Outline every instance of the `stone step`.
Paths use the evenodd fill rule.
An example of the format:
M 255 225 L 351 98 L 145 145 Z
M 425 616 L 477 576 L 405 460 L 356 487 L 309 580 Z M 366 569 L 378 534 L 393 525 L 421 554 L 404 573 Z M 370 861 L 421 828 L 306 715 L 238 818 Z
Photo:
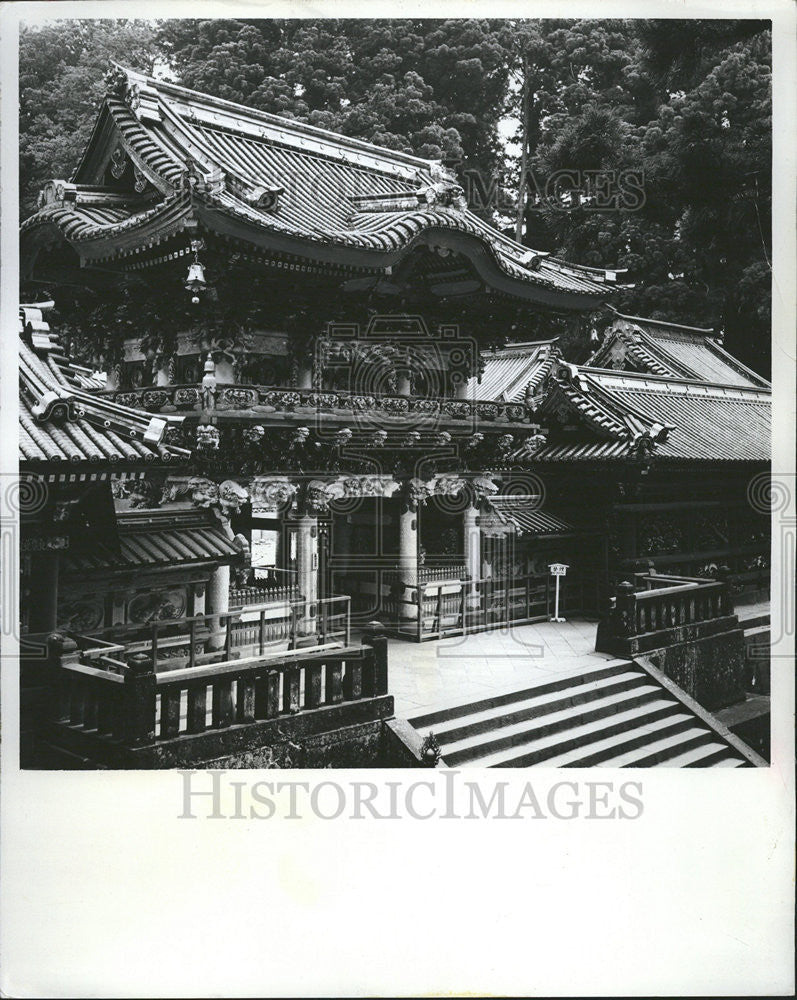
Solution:
M 734 757 L 732 749 L 726 745 L 718 742 L 712 741 L 664 761 L 656 765 L 662 767 L 697 767 L 716 766 L 724 760 L 741 760 Z
M 575 671 L 564 672 L 538 685 L 498 695 L 493 695 L 486 698 L 464 704 L 460 702 L 447 705 L 408 719 L 411 725 L 418 730 L 426 730 L 441 723 L 451 721 L 483 711 L 524 701 L 530 698 L 548 693 L 562 690 L 576 683 L 596 680 L 627 671 L 631 665 L 628 659 L 613 659 L 598 667 L 586 669 L 582 667 Z
M 460 718 L 447 727 L 428 726 L 418 729 L 424 737 L 431 731 L 443 746 L 469 736 L 473 736 L 565 709 L 575 707 L 600 698 L 632 689 L 645 687 L 650 697 L 659 689 L 649 683 L 649 676 L 639 671 L 627 671 L 585 683 L 581 683 L 525 699 L 512 705 L 509 711 L 502 705 L 471 713 Z
M 652 720 L 678 710 L 677 702 L 655 697 L 661 691 L 652 685 L 617 693 L 608 697 L 589 702 L 578 713 L 569 708 L 529 721 L 525 721 L 496 730 L 493 738 L 480 735 L 468 737 L 446 746 L 444 756 L 450 766 L 472 760 L 480 766 L 515 766 L 509 762 L 520 756 L 541 760 L 582 743 L 624 730 L 645 720 Z
M 713 741 L 716 736 L 713 732 L 701 725 L 695 720 L 695 725 L 682 731 L 651 742 L 615 757 L 603 760 L 596 766 L 609 767 L 650 767 L 667 761 L 668 766 L 673 766 L 672 759 L 695 748 Z
M 648 719 L 643 716 L 641 722 L 630 717 L 624 727 L 612 732 L 597 732 L 594 740 L 589 739 L 589 734 L 585 734 L 586 738 L 573 738 L 568 748 L 566 740 L 560 748 L 561 752 L 535 760 L 528 760 L 526 753 L 500 764 L 487 764 L 480 761 L 481 766 L 529 766 L 535 763 L 541 763 L 548 767 L 582 767 L 595 766 L 603 760 L 634 749 L 664 736 L 674 734 L 692 725 L 695 719 L 687 713 L 679 712 L 677 703 L 668 703 L 666 710 L 658 716 Z
M 715 767 L 730 767 L 735 768 L 749 766 L 747 762 L 740 758 L 730 757 L 726 757 L 714 764 Z M 665 766 L 664 764 L 659 766 Z

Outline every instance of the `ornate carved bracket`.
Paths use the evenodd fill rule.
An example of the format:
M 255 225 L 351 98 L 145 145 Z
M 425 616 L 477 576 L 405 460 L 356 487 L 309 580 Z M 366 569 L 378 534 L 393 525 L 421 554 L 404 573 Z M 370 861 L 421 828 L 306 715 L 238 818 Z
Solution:
M 289 506 L 296 494 L 298 486 L 285 477 L 276 477 L 274 478 L 257 478 L 252 481 L 250 489 L 253 508 L 267 512 L 277 512 Z
M 193 505 L 213 510 L 224 519 L 228 519 L 239 511 L 249 500 L 249 492 L 243 487 L 231 479 L 218 484 L 209 479 L 201 477 L 191 477 L 191 479 L 170 483 L 164 493 L 164 500 L 174 501 L 188 497 Z

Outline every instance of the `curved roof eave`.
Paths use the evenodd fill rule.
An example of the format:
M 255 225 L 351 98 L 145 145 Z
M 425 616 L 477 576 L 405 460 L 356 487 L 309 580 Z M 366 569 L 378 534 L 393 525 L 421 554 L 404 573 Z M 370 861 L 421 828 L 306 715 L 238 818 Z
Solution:
M 316 237 L 268 228 L 206 201 L 194 200 L 193 214 L 210 231 L 229 238 L 242 240 L 256 247 L 302 258 L 325 265 L 342 265 L 357 269 L 383 269 L 394 266 L 419 246 L 440 247 L 465 254 L 483 282 L 496 291 L 556 308 L 578 310 L 597 308 L 610 290 L 597 286 L 592 289 L 556 287 L 556 277 L 537 271 L 526 280 L 506 272 L 494 248 L 477 234 L 435 223 L 423 227 L 392 250 L 366 245 L 355 246 L 333 237 Z M 128 235 L 143 247 L 180 229 L 182 220 L 193 212 L 180 196 L 167 200 L 145 213 L 108 226 L 91 226 L 80 221 L 77 214 L 66 209 L 44 209 L 22 224 L 22 234 L 29 238 L 38 229 L 56 232 L 87 261 L 117 257 L 120 237 Z

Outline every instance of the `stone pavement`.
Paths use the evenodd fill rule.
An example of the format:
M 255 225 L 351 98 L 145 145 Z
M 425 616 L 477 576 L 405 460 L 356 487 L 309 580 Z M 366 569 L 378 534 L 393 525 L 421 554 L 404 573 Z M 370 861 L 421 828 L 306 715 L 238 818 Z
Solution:
M 389 693 L 395 697 L 395 714 L 400 718 L 411 717 L 424 710 L 469 702 L 492 694 L 513 692 L 540 683 L 559 673 L 576 671 L 581 667 L 612 659 L 609 655 L 594 652 L 596 621 L 576 620 L 563 623 L 544 622 L 530 625 L 511 626 L 508 630 L 485 632 L 420 643 L 389 639 Z

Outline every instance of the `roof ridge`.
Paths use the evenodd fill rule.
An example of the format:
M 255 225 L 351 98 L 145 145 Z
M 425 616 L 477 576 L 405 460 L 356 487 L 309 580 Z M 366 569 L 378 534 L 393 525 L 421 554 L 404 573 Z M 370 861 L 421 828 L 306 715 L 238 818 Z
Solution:
M 508 352 L 517 349 L 519 352 L 525 350 L 529 351 L 556 343 L 560 337 L 555 337 L 544 340 L 536 341 L 529 341 L 513 343 L 509 343 L 495 349 L 489 348 L 484 349 L 480 353 L 485 356 L 493 358 L 500 357 L 503 352 Z
M 329 142 L 334 145 L 379 155 L 386 159 L 409 166 L 427 167 L 442 161 L 429 159 L 391 149 L 353 137 L 345 136 L 334 131 L 268 112 L 166 81 L 158 79 L 128 68 L 111 60 L 112 64 L 129 78 L 127 83 L 154 89 L 162 99 L 171 96 L 189 102 L 193 100 L 211 107 L 215 107 L 224 112 L 235 112 L 238 118 L 248 116 L 253 122 L 270 125 L 310 137 Z
M 692 388 L 710 390 L 722 390 L 726 392 L 758 394 L 767 396 L 771 396 L 771 388 L 770 384 L 760 385 L 741 386 L 729 383 L 713 382 L 700 378 L 689 378 L 649 373 L 643 373 L 596 368 L 587 365 L 579 366 L 579 370 L 589 375 L 593 374 L 602 378 L 613 378 L 655 382 L 672 387 L 676 387 L 680 384 L 686 390 Z
M 634 316 L 620 313 L 616 308 L 608 304 L 608 307 L 612 310 L 618 318 L 636 322 L 647 323 L 706 335 L 714 333 L 714 328 L 700 328 L 689 326 L 671 321 L 666 321 L 657 319 L 650 317 Z

